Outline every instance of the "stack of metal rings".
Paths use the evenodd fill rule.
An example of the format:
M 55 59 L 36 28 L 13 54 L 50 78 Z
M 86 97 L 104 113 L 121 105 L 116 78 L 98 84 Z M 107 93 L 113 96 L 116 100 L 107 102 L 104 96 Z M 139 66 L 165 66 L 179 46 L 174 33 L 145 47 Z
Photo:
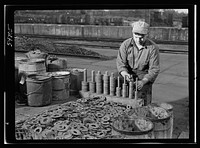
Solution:
M 87 92 L 88 91 L 89 83 L 87 81 L 87 69 L 84 69 L 84 80 L 82 82 L 82 90 L 83 92 Z
M 114 76 L 114 73 L 111 73 L 110 80 L 110 94 L 111 96 L 115 96 L 115 94 L 116 82 L 115 83 L 116 80 Z
M 100 71 L 98 71 L 98 73 L 96 75 L 96 93 L 98 94 L 102 94 L 103 92 L 103 86 L 102 75 Z
M 93 69 L 91 73 L 92 75 L 92 76 L 91 80 L 89 84 L 89 88 L 91 93 L 95 93 L 96 92 L 96 88 L 95 75 L 95 71 Z
M 109 82 L 110 76 L 109 76 L 107 71 L 106 71 L 103 77 L 103 84 L 104 88 L 103 86 L 104 94 L 107 95 L 109 94 Z

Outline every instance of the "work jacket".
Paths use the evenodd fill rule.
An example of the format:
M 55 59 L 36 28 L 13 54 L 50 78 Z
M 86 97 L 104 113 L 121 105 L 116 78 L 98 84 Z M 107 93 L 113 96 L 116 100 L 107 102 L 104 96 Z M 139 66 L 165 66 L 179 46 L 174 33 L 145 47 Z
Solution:
M 118 72 L 121 73 L 122 71 L 126 71 L 129 73 L 136 73 L 139 77 L 141 73 L 142 75 L 143 76 L 138 79 L 147 78 L 149 82 L 153 83 L 158 75 L 160 70 L 159 57 L 159 49 L 157 45 L 151 40 L 150 39 L 146 39 L 145 44 L 144 42 L 143 48 L 139 49 L 138 48 L 135 43 L 133 38 L 129 38 L 122 43 L 118 52 L 117 58 L 116 61 Z

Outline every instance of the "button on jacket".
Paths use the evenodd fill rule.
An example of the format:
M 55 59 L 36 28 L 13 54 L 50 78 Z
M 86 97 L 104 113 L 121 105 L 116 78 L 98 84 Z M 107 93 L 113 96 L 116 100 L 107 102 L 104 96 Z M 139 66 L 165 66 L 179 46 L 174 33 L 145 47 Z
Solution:
M 158 75 L 159 71 L 160 71 L 159 58 L 159 49 L 157 45 L 151 40 L 147 38 L 142 48 L 140 49 L 139 50 L 135 43 L 133 38 L 129 38 L 122 43 L 118 52 L 117 61 L 116 59 L 117 67 L 119 73 L 125 70 L 126 71 L 130 73 L 132 71 L 143 71 L 147 73 L 144 76 L 144 78 L 146 78 L 151 82 L 153 83 Z

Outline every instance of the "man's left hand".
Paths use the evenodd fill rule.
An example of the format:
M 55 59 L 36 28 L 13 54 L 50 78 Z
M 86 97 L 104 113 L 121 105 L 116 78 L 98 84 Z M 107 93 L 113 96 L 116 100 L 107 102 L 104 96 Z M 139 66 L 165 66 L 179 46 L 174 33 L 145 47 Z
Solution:
M 145 79 L 141 80 L 140 79 L 137 83 L 137 89 L 140 90 L 142 89 L 144 85 L 149 81 Z
M 140 79 L 137 83 L 137 89 L 140 90 L 142 89 L 144 85 L 143 81 L 140 81 Z

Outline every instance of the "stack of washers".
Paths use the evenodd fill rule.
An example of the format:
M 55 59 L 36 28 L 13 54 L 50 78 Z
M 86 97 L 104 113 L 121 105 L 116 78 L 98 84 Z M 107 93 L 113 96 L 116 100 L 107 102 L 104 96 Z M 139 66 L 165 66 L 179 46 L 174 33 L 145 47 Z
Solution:
M 108 75 L 108 71 L 106 71 L 103 77 L 103 84 L 104 88 L 103 86 L 104 94 L 105 95 L 109 95 L 109 80 L 110 76 Z
M 127 96 L 128 90 L 127 89 L 126 78 L 124 78 L 124 82 L 122 88 L 122 97 L 126 98 Z
M 87 69 L 84 69 L 84 78 L 82 82 L 82 91 L 87 92 L 88 91 L 88 87 L 89 83 L 87 81 Z
M 129 83 L 129 99 L 133 99 L 133 94 L 134 96 L 133 89 L 133 83 L 135 82 L 131 81 Z
M 111 73 L 110 80 L 110 94 L 111 96 L 115 96 L 115 92 L 116 84 L 115 82 L 116 80 L 114 76 L 114 73 Z
M 98 71 L 98 73 L 96 75 L 96 93 L 98 94 L 102 94 L 103 92 L 103 86 L 102 75 L 100 71 Z
M 91 80 L 89 84 L 90 91 L 91 93 L 95 93 L 96 92 L 96 88 L 95 75 L 95 71 L 93 69 L 91 73 L 92 77 Z
M 91 81 L 89 82 L 87 82 L 87 69 L 84 69 L 84 79 L 82 82 L 82 92 L 87 92 L 99 94 L 114 96 L 125 98 L 134 99 L 132 98 L 137 97 L 137 91 L 134 91 L 134 84 L 133 80 L 128 82 L 125 77 L 122 85 L 120 82 L 120 78 L 119 76 L 117 77 L 114 76 L 114 72 L 109 75 L 108 71 L 105 72 L 105 74 L 101 74 L 101 71 L 98 71 L 95 75 L 95 71 L 93 69 L 91 72 Z
M 69 101 L 65 103 L 53 106 L 50 108 L 19 122 L 16 122 L 15 127 L 15 135 L 17 140 L 25 140 L 40 139 L 44 140 L 59 139 L 63 140 L 70 139 L 98 139 L 115 138 L 124 139 L 126 135 L 122 134 L 116 134 L 113 127 L 117 120 L 118 127 L 124 130 L 131 128 L 131 132 L 138 132 L 138 129 L 131 126 L 129 128 L 128 124 L 123 124 L 121 119 L 144 119 L 143 122 L 138 123 L 139 128 L 140 132 L 145 132 L 145 136 L 147 134 L 148 138 L 153 138 L 154 133 L 150 132 L 147 133 L 150 129 L 146 122 L 146 121 L 151 120 L 153 123 L 156 119 L 154 130 L 156 134 L 160 132 L 159 137 L 160 138 L 164 132 L 165 135 L 169 134 L 172 123 L 168 118 L 171 117 L 171 113 L 168 111 L 171 107 L 153 104 L 149 104 L 148 106 L 144 106 L 135 108 L 126 103 L 110 101 L 105 97 L 95 97 L 91 98 L 81 98 L 74 101 Z M 124 137 L 117 137 L 114 135 L 119 135 Z M 139 138 L 137 134 L 135 138 Z M 136 139 L 131 136 L 130 138 Z M 117 126 L 114 127 L 117 128 Z
M 118 79 L 117 84 L 118 84 L 116 88 L 116 95 L 117 97 L 121 97 L 121 92 L 120 81 L 120 77 L 118 77 Z

